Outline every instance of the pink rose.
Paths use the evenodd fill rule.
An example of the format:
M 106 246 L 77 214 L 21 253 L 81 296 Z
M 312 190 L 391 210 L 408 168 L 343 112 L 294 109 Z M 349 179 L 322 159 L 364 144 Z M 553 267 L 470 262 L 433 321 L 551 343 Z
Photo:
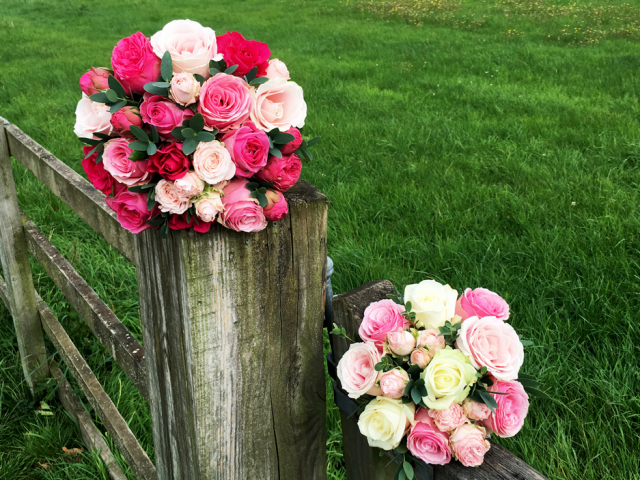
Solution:
M 183 106 L 187 106 L 195 103 L 199 95 L 201 87 L 200 83 L 195 78 L 191 73 L 179 73 L 172 76 L 170 91 L 172 99 L 177 103 Z
M 246 187 L 248 180 L 236 177 L 225 186 L 223 190 L 223 200 L 224 210 L 220 215 L 219 222 L 227 228 L 237 231 L 250 232 L 256 232 L 262 230 L 266 227 L 267 223 L 262 210 L 257 200 L 250 197 L 251 192 Z
M 189 198 L 194 197 L 201 194 L 204 190 L 205 186 L 205 182 L 199 178 L 194 171 L 191 171 L 186 173 L 183 177 L 175 180 L 175 187 L 180 195 Z
M 136 234 L 153 227 L 146 222 L 152 217 L 153 212 L 147 210 L 147 194 L 136 193 L 123 189 L 114 197 L 106 197 L 105 200 L 109 207 L 116 212 L 117 218 L 122 227 Z
M 388 333 L 386 338 L 387 342 L 388 350 L 392 353 L 399 356 L 405 356 L 410 354 L 416 346 L 416 340 L 412 334 L 406 330 L 398 329 L 397 331 Z
M 80 138 L 93 138 L 93 133 L 102 133 L 108 135 L 112 131 L 110 107 L 102 103 L 95 102 L 88 97 L 83 93 L 82 98 L 78 103 L 75 113 L 76 115 L 76 122 L 74 126 L 74 133 Z
M 217 37 L 217 42 L 219 50 L 223 55 L 227 66 L 238 65 L 238 67 L 233 74 L 239 76 L 245 76 L 253 67 L 257 67 L 257 76 L 263 76 L 266 72 L 269 57 L 271 53 L 266 43 L 252 40 L 246 40 L 240 33 L 227 31 L 227 33 Z
M 160 210 L 163 212 L 168 212 L 172 214 L 180 215 L 186 212 L 190 208 L 191 203 L 188 197 L 183 196 L 179 190 L 175 187 L 175 182 L 162 179 L 158 183 L 155 188 L 155 199 L 160 205 Z
M 283 194 L 277 190 L 267 189 L 266 196 L 269 203 L 264 209 L 264 214 L 267 221 L 275 222 L 280 220 L 288 214 L 288 204 Z
M 298 180 L 300 176 L 302 167 L 301 161 L 296 154 L 288 155 L 281 158 L 270 155 L 266 166 L 254 175 L 261 181 L 273 183 L 273 187 L 282 192 L 284 192 L 293 186 Z
M 141 94 L 145 93 L 143 86 L 147 83 L 157 81 L 159 77 L 161 60 L 154 53 L 148 38 L 141 33 L 137 32 L 129 37 L 123 39 L 118 42 L 113 51 L 111 61 L 116 79 L 118 79 L 129 96 L 129 88 L 132 92 Z
M 412 427 L 407 439 L 407 446 L 410 452 L 416 457 L 429 464 L 436 465 L 443 465 L 448 464 L 451 460 L 451 451 L 449 445 L 449 435 L 437 429 L 433 421 L 424 409 L 421 408 L 416 411 L 415 418 L 416 423 Z
M 144 96 L 144 100 L 140 107 L 141 114 L 145 123 L 155 126 L 161 137 L 170 141 L 174 140 L 171 133 L 174 127 L 182 125 L 183 121 L 191 118 L 195 115 L 191 109 L 183 109 L 167 98 L 145 92 Z
M 388 298 L 372 303 L 365 309 L 363 319 L 360 325 L 358 333 L 361 338 L 365 341 L 370 341 L 375 343 L 381 351 L 388 333 L 400 329 L 404 329 L 409 328 L 410 324 L 402 314 L 405 310 L 404 306 L 397 304 Z
M 462 408 L 458 403 L 452 403 L 448 409 L 444 410 L 440 410 L 430 409 L 428 412 L 429 416 L 434 419 L 434 422 L 439 430 L 448 432 L 457 428 L 466 422 L 466 417 Z
M 269 139 L 267 135 L 264 131 L 258 129 L 251 121 L 247 121 L 241 127 L 226 134 L 222 139 L 231 156 L 231 158 L 236 166 L 236 175 L 241 177 L 250 178 L 267 164 L 267 160 L 269 155 Z
M 209 142 L 200 142 L 197 147 L 193 155 L 193 163 L 196 174 L 203 180 L 209 184 L 215 185 L 225 180 L 229 180 L 234 177 L 236 170 L 236 165 L 232 162 L 230 154 L 226 148 L 218 141 L 213 141 Z
M 134 138 L 134 136 L 130 130 L 131 124 L 141 128 L 142 128 L 143 124 L 140 111 L 137 107 L 129 106 L 125 106 L 112 115 L 111 120 L 111 124 L 114 130 L 121 136 L 125 138 Z
M 521 429 L 528 412 L 529 405 L 528 396 L 523 387 L 518 381 L 496 381 L 492 386 L 488 388 L 488 392 L 502 392 L 508 395 L 492 395 L 498 405 L 494 413 L 491 413 L 487 419 L 483 422 L 487 427 L 497 435 L 504 438 L 516 435 Z
M 223 132 L 227 132 L 248 120 L 255 103 L 255 98 L 247 83 L 241 78 L 222 73 L 218 73 L 203 84 L 200 91 L 200 97 L 197 109 L 203 116 L 207 127 L 216 128 Z
M 283 62 L 278 59 L 271 59 L 268 66 L 266 70 L 266 75 L 269 79 L 278 78 L 282 78 L 286 80 L 290 80 L 290 74 L 284 62 Z
M 417 347 L 424 347 L 433 355 L 446 347 L 444 336 L 441 336 L 439 330 L 430 329 L 425 330 L 420 330 L 417 342 Z
M 218 214 L 222 213 L 224 207 L 220 193 L 211 191 L 199 198 L 194 204 L 197 216 L 202 220 L 206 222 L 214 222 Z
M 86 174 L 89 180 L 95 188 L 101 191 L 106 195 L 112 194 L 114 183 L 114 178 L 104 169 L 104 162 L 96 163 L 98 153 L 93 153 L 93 154 L 83 159 L 81 163 Z M 85 157 L 94 147 L 92 146 L 83 146 L 83 152 Z
M 210 228 L 213 223 L 210 222 L 198 221 L 193 215 L 188 223 L 187 218 L 188 213 L 183 213 L 182 215 L 171 215 L 169 219 L 168 224 L 169 228 L 173 230 L 183 230 L 188 228 L 193 227 L 193 230 L 200 233 L 204 233 L 208 232 Z
M 487 419 L 491 413 L 491 411 L 487 405 L 482 403 L 477 402 L 468 398 L 462 403 L 462 407 L 465 414 L 469 419 L 479 421 Z
M 460 298 L 456 306 L 456 314 L 460 315 L 463 320 L 471 316 L 485 317 L 492 316 L 502 320 L 507 320 L 509 317 L 509 306 L 503 298 L 497 294 L 489 290 L 482 288 L 477 288 L 472 290 L 468 287 Z
M 293 126 L 299 128 L 303 127 L 307 113 L 307 106 L 304 100 L 302 88 L 294 82 L 288 81 L 283 78 L 274 78 L 260 85 L 256 92 L 255 107 L 251 112 L 251 120 L 260 128 L 266 131 L 278 128 L 282 131 L 286 131 Z
M 464 466 L 473 467 L 481 465 L 485 454 L 490 448 L 489 442 L 485 440 L 486 434 L 485 428 L 476 425 L 466 424 L 459 427 L 451 434 L 450 439 L 451 447 L 455 456 Z
M 109 89 L 108 82 L 108 77 L 112 75 L 112 71 L 106 68 L 100 67 L 92 67 L 88 72 L 81 76 L 79 83 L 82 90 L 88 97 L 96 93 Z
M 354 343 L 350 345 L 349 349 L 340 360 L 337 367 L 337 374 L 343 389 L 348 393 L 349 397 L 356 399 L 365 394 L 377 396 L 381 396 L 383 392 L 380 388 L 375 385 L 380 376 L 378 371 L 375 370 L 375 365 L 381 361 L 382 356 L 375 345 L 369 341 L 364 343 Z
M 186 175 L 190 167 L 190 161 L 187 155 L 182 152 L 182 143 L 176 142 L 161 144 L 154 155 L 149 156 L 148 171 L 160 174 L 165 180 L 176 180 L 181 178 Z
M 294 140 L 284 145 L 280 150 L 283 155 L 289 155 L 295 152 L 300 146 L 303 140 L 300 131 L 296 127 L 292 127 L 285 132 L 294 136 L 295 138 Z
M 133 151 L 129 147 L 129 140 L 122 138 L 115 138 L 106 142 L 104 147 L 103 158 L 104 168 L 119 182 L 129 186 L 134 186 L 146 184 L 150 182 L 152 176 L 147 171 L 148 160 L 138 161 L 133 161 L 128 158 Z
M 379 383 L 384 395 L 389 398 L 401 398 L 404 394 L 404 390 L 410 379 L 407 373 L 401 369 L 394 369 L 383 373 L 380 377 Z
M 494 317 L 485 317 L 481 319 L 475 316 L 467 319 L 462 323 L 456 343 L 456 347 L 469 357 L 476 370 L 486 366 L 488 371 L 499 380 L 512 380 L 517 378 L 519 370 L 523 363 L 524 357 L 524 351 L 523 346 L 516 332 L 512 326 Z
M 426 367 L 433 357 L 426 349 L 422 348 L 418 348 L 412 352 L 410 358 L 410 363 L 413 365 L 418 365 L 422 369 L 426 368 Z

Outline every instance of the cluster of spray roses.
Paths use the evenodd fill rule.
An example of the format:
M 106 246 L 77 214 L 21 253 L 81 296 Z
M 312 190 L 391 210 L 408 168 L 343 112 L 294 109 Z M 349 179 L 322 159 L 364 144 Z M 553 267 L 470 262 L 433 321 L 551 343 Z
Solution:
M 232 230 L 250 232 L 263 230 L 269 221 L 278 221 L 289 212 L 283 193 L 296 183 L 301 173 L 301 157 L 311 160 L 309 149 L 320 138 L 304 141 L 299 130 L 304 126 L 307 110 L 302 88 L 291 80 L 286 64 L 277 59 L 270 59 L 271 53 L 266 43 L 245 39 L 238 31 L 216 36 L 213 30 L 191 20 L 174 20 L 149 39 L 139 32 L 118 42 L 111 57 L 112 69 L 93 67 L 79 79 L 83 95 L 77 106 L 75 132 L 85 144 L 83 166 L 91 183 L 105 194 L 107 204 L 115 211 L 122 226 L 136 234 L 149 228 L 160 228 L 164 237 L 170 229 L 191 229 L 205 233 L 215 221 Z
M 364 409 L 359 416 L 358 423 L 361 433 L 367 437 L 369 445 L 405 455 L 405 461 L 398 469 L 408 469 L 406 456 L 418 458 L 427 463 L 442 465 L 456 458 L 465 466 L 479 466 L 490 447 L 487 436 L 490 431 L 501 437 L 511 437 L 518 433 L 523 425 L 529 406 L 528 392 L 544 398 L 533 378 L 519 372 L 524 360 L 524 346 L 530 343 L 520 339 L 513 327 L 505 322 L 509 317 L 509 307 L 505 300 L 495 293 L 483 288 L 467 289 L 459 298 L 456 290 L 432 280 L 426 280 L 421 283 L 407 286 L 402 297 L 398 295 L 373 303 L 366 308 L 358 333 L 362 342 L 353 343 L 337 365 L 337 374 L 343 388 L 352 399 L 359 399 Z M 346 337 L 346 332 L 337 326 L 332 333 Z

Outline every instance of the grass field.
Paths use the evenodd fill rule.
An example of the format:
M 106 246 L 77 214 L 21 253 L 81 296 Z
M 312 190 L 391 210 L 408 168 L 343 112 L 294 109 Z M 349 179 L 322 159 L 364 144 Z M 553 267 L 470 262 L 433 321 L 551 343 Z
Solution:
M 539 376 L 554 401 L 534 400 L 523 431 L 500 442 L 552 479 L 640 479 L 640 212 L 639 27 L 640 3 L 589 3 L 506 0 L 423 0 L 365 3 L 332 0 L 183 2 L 142 0 L 1 0 L 0 5 L 0 113 L 79 172 L 81 145 L 73 135 L 74 109 L 80 94 L 77 78 L 91 66 L 107 66 L 115 42 L 139 30 L 150 36 L 171 19 L 187 17 L 216 29 L 240 30 L 245 36 L 268 42 L 274 56 L 286 62 L 294 79 L 304 87 L 309 109 L 306 134 L 323 136 L 312 163 L 304 165 L 303 177 L 323 190 L 330 199 L 328 250 L 336 265 L 333 285 L 338 293 L 375 279 L 388 278 L 398 286 L 432 277 L 458 288 L 484 286 L 502 294 L 511 305 L 513 326 L 536 346 L 529 348 L 523 371 Z M 56 401 L 50 401 L 54 416 L 41 416 L 30 402 L 18 362 L 17 345 L 8 313 L 0 306 L 0 479 L 107 479 L 99 461 L 89 454 L 73 461 L 61 448 L 81 447 L 77 430 Z M 21 167 L 14 165 L 21 206 L 140 339 L 135 270 Z M 36 287 L 64 324 L 145 448 L 153 454 L 147 405 L 64 300 L 44 271 L 33 263 Z M 338 415 L 329 398 L 328 479 L 345 479 Z

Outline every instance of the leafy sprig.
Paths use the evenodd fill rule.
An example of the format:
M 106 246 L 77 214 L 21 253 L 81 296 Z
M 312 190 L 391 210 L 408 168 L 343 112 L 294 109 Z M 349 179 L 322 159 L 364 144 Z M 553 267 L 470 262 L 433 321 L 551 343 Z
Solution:
M 130 129 L 131 133 L 135 136 L 136 140 L 132 142 L 128 145 L 133 151 L 129 158 L 130 160 L 135 161 L 143 160 L 156 153 L 157 151 L 157 146 L 160 142 L 160 138 L 157 130 L 155 126 L 151 126 L 151 136 L 141 128 L 131 124 Z
M 79 140 L 85 144 L 94 147 L 85 155 L 85 159 L 89 157 L 95 153 L 97 153 L 96 164 L 100 163 L 102 161 L 102 157 L 104 150 L 104 144 L 113 138 L 119 138 L 117 137 L 111 137 L 103 133 L 95 132 L 94 136 L 98 137 L 98 139 L 92 138 L 88 138 L 80 137 Z
M 177 140 L 183 142 L 182 149 L 184 154 L 188 155 L 194 152 L 198 146 L 200 142 L 209 142 L 214 141 L 219 130 L 207 131 L 204 130 L 205 123 L 204 118 L 200 113 L 196 113 L 190 120 L 185 120 L 182 126 L 176 127 L 171 132 L 173 137 Z
M 155 207 L 157 203 L 155 199 L 155 188 L 158 182 L 151 182 L 144 185 L 129 187 L 129 191 L 136 193 L 147 193 L 147 208 L 149 212 Z
M 154 227 L 160 227 L 161 236 L 164 240 L 167 238 L 169 229 L 168 222 L 171 215 L 167 212 L 162 212 L 147 220 L 148 224 Z
M 165 97 L 169 97 L 169 89 L 171 85 L 171 79 L 173 75 L 173 68 L 171 56 L 169 51 L 165 51 L 161 61 L 161 75 L 157 82 L 150 82 L 144 85 L 144 90 L 149 93 Z
M 255 182 L 251 182 L 247 183 L 246 188 L 251 192 L 250 197 L 258 200 L 261 207 L 264 208 L 268 205 L 268 199 L 266 196 L 267 188 Z
M 312 146 L 316 144 L 321 140 L 320 135 L 309 140 L 303 140 L 301 144 L 295 152 L 295 153 L 309 161 L 313 160 L 313 157 L 309 149 Z
M 294 136 L 288 133 L 282 132 L 277 128 L 275 128 L 266 133 L 269 140 L 269 153 L 274 156 L 281 159 L 283 155 L 281 150 L 286 144 L 295 140 Z
M 119 110 L 128 104 L 137 106 L 140 102 L 133 100 L 133 95 L 130 91 L 130 98 L 127 94 L 124 88 L 118 80 L 113 75 L 109 75 L 108 80 L 108 84 L 110 88 L 102 92 L 95 93 L 89 97 L 92 100 L 99 103 L 103 103 L 110 106 L 110 113 L 114 114 Z
M 443 336 L 447 345 L 453 347 L 458 337 L 459 331 L 462 325 L 462 321 L 454 325 L 450 321 L 446 321 L 444 326 L 438 328 L 440 332 L 439 336 Z
M 343 338 L 351 342 L 351 343 L 355 343 L 355 341 L 353 340 L 347 335 L 346 330 L 344 327 L 339 326 L 335 323 L 334 322 L 333 327 L 334 327 L 330 334 L 335 335 L 341 338 Z

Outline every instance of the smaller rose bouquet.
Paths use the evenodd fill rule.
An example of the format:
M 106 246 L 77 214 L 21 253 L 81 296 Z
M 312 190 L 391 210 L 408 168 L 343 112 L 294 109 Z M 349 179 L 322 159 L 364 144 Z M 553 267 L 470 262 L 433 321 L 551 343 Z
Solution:
M 522 427 L 529 408 L 529 394 L 548 399 L 532 376 L 520 372 L 524 358 L 524 347 L 532 343 L 521 339 L 511 325 L 507 323 L 510 314 L 507 302 L 495 293 L 483 288 L 468 289 L 458 298 L 457 290 L 432 280 L 426 280 L 421 283 L 407 286 L 402 297 L 398 294 L 371 304 L 366 308 L 358 333 L 362 341 L 355 342 L 348 338 L 345 329 L 335 325 L 332 333 L 353 341 L 337 366 L 337 376 L 344 391 L 359 404 L 358 426 L 370 445 L 403 456 L 396 478 L 413 478 L 414 466 L 419 461 L 436 465 L 448 464 L 453 457 L 467 467 L 479 466 L 490 447 L 487 437 L 491 433 L 503 438 L 516 435 Z

